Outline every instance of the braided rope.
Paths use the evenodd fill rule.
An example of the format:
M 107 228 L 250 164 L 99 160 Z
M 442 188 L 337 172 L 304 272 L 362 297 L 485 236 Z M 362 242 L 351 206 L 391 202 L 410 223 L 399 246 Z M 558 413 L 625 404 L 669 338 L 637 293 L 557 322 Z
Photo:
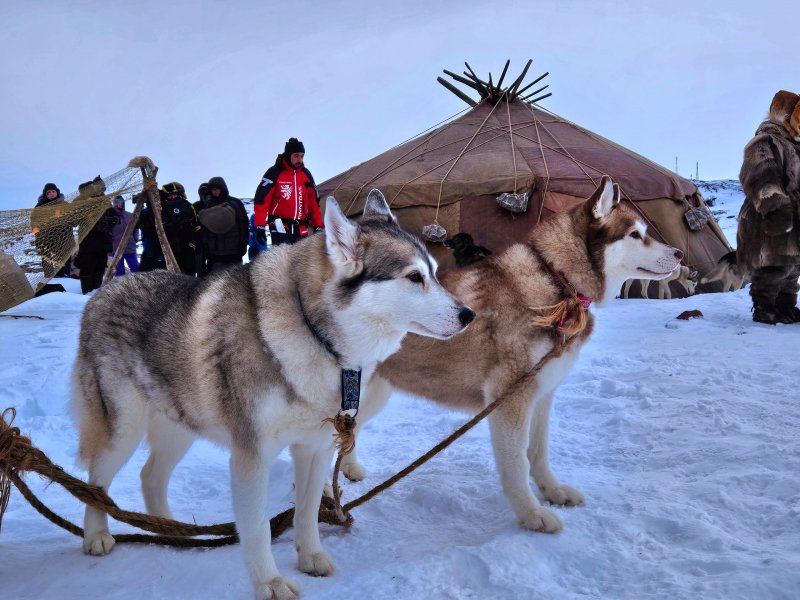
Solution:
M 0 528 L 12 483 L 37 511 L 52 522 L 77 536 L 83 536 L 83 529 L 54 513 L 40 501 L 20 477 L 19 471 L 32 471 L 59 484 L 80 501 L 109 515 L 117 520 L 159 535 L 117 534 L 113 536 L 117 542 L 150 543 L 180 547 L 217 547 L 239 543 L 234 524 L 197 525 L 120 509 L 101 487 L 90 485 L 66 473 L 61 467 L 54 465 L 42 451 L 32 445 L 30 438 L 21 434 L 19 428 L 11 426 L 16 415 L 15 408 L 7 408 L 0 416 Z M 501 395 L 453 433 L 394 475 L 353 501 L 341 507 L 338 477 L 342 458 L 354 448 L 355 440 L 353 436 L 355 420 L 347 415 L 340 414 L 332 420 L 337 432 L 337 446 L 340 450 L 335 466 L 333 483 L 334 499 L 322 496 L 318 520 L 333 525 L 348 526 L 354 521 L 349 512 L 390 487 L 427 462 L 466 433 L 508 399 L 528 386 L 547 362 L 560 356 L 579 336 L 565 338 L 553 328 L 553 349 L 535 365 L 520 377 Z M 274 539 L 291 527 L 294 516 L 294 507 L 270 518 L 271 535 Z M 218 536 L 215 538 L 196 538 L 192 536 Z

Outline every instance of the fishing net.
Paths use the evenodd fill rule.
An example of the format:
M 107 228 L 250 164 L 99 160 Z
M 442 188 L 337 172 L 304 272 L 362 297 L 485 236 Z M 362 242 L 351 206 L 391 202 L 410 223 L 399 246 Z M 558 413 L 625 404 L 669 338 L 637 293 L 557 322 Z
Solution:
M 74 192 L 56 201 L 34 208 L 0 211 L 0 312 L 10 308 L 30 298 L 55 275 L 77 251 L 78 245 L 111 206 L 114 198 L 120 195 L 129 200 L 144 190 L 143 170 L 138 167 L 128 167 L 108 176 L 96 178 L 79 192 Z

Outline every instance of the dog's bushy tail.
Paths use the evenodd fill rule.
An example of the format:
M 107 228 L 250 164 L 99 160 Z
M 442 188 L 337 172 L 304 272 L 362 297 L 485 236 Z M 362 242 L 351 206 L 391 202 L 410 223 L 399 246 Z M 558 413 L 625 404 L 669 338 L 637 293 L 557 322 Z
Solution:
M 111 439 L 107 413 L 104 409 L 100 385 L 95 372 L 84 368 L 80 357 L 75 364 L 72 376 L 72 386 L 71 409 L 80 433 L 78 462 L 87 467 L 91 466 L 96 455 L 103 449 L 110 447 Z

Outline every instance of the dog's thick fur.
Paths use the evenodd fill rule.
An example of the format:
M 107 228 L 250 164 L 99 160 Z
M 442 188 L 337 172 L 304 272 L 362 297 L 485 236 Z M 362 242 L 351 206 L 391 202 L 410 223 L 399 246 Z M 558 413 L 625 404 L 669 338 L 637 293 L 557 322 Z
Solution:
M 672 281 L 676 281 L 685 289 L 688 296 L 694 295 L 696 289 L 698 272 L 684 265 L 677 269 L 668 277 L 657 281 L 659 299 L 672 299 L 672 294 L 669 284 Z M 651 280 L 647 279 L 628 279 L 623 286 L 622 298 L 628 299 L 630 288 L 634 281 L 639 281 L 642 298 L 648 299 L 648 288 Z
M 468 233 L 464 232 L 460 232 L 443 242 L 446 247 L 452 250 L 455 262 L 458 268 L 473 264 L 491 255 L 492 251 L 485 247 L 476 245 L 472 236 Z
M 454 408 L 475 413 L 506 392 L 553 349 L 560 332 L 536 324 L 533 319 L 542 312 L 536 309 L 561 302 L 564 292 L 543 265 L 542 259 L 567 278 L 578 292 L 599 302 L 614 297 L 624 280 L 634 277 L 664 278 L 670 275 L 680 262 L 683 253 L 646 236 L 646 225 L 635 213 L 619 204 L 619 188 L 605 177 L 591 199 L 568 213 L 555 215 L 534 228 L 526 244 L 517 244 L 475 265 L 451 272 L 442 278 L 446 288 L 469 302 L 479 315 L 467 332 L 449 341 L 433 343 L 418 336 L 407 336 L 400 351 L 380 365 L 368 388 L 369 410 L 359 414 L 359 428 L 376 408 L 387 401 L 393 387 Z M 587 326 L 561 356 L 546 363 L 531 384 L 508 397 L 489 417 L 494 452 L 504 492 L 521 522 L 529 529 L 554 533 L 562 527 L 558 516 L 541 505 L 531 489 L 528 476 L 532 476 L 545 500 L 558 505 L 576 505 L 584 502 L 580 491 L 561 483 L 550 469 L 548 458 L 548 420 L 554 392 L 574 365 L 581 347 L 590 337 L 594 319 L 589 311 Z M 365 472 L 353 453 L 344 459 L 344 473 L 352 479 L 362 478 Z
M 700 284 L 707 284 L 716 281 L 720 281 L 722 285 L 722 292 L 735 291 L 740 290 L 746 282 L 746 277 L 737 264 L 737 252 L 735 250 L 722 256 L 719 260 L 715 268 L 700 280 Z
M 147 512 L 171 518 L 166 492 L 170 473 L 198 435 L 231 448 L 231 485 L 236 527 L 257 598 L 294 598 L 299 592 L 295 583 L 279 574 L 271 553 L 269 522 L 265 513 L 269 464 L 287 444 L 294 460 L 296 500 L 294 522 L 300 570 L 314 575 L 329 576 L 335 567 L 320 545 L 317 518 L 321 495 L 333 452 L 333 427 L 321 422 L 339 410 L 342 369 L 361 369 L 364 383 L 370 379 L 377 363 L 398 349 L 406 332 L 445 339 L 461 331 L 475 315 L 441 286 L 435 275 L 436 265 L 420 241 L 399 228 L 382 195 L 371 192 L 360 224 L 349 222 L 329 197 L 325 217 L 326 233 L 261 253 L 255 261 L 202 280 L 163 271 L 129 275 L 102 288 L 87 304 L 82 321 L 79 348 L 73 375 L 73 404 L 80 430 L 80 456 L 88 465 L 90 483 L 107 488 L 146 432 L 152 452 L 140 475 Z M 114 545 L 105 514 L 88 507 L 85 516 L 84 550 L 95 555 L 108 553 Z

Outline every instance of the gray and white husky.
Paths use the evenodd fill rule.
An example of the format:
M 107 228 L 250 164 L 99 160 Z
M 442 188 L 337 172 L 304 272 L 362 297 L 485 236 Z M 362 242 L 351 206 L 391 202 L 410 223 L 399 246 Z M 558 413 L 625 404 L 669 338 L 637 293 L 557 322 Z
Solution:
M 594 327 L 591 311 L 586 326 L 562 355 L 546 363 L 530 385 L 514 387 L 553 347 L 561 332 L 534 322 L 538 307 L 552 307 L 564 299 L 564 279 L 587 301 L 601 303 L 613 298 L 625 279 L 640 278 L 655 280 L 665 279 L 679 266 L 683 253 L 646 235 L 647 225 L 635 212 L 620 204 L 620 189 L 605 176 L 591 198 L 568 213 L 557 214 L 536 226 L 525 244 L 516 244 L 469 267 L 452 271 L 441 278 L 445 287 L 476 310 L 478 317 L 465 333 L 445 342 L 433 342 L 412 334 L 405 339 L 400 350 L 380 365 L 367 390 L 367 409 L 359 413 L 357 430 L 385 403 L 394 388 L 458 409 L 476 413 L 513 387 L 516 391 L 488 417 L 495 458 L 504 492 L 523 526 L 537 531 L 556 532 L 562 528 L 558 516 L 540 504 L 529 483 L 531 476 L 544 499 L 556 505 L 576 505 L 584 502 L 581 492 L 559 481 L 550 469 L 548 457 L 548 422 L 554 392 L 568 374 Z M 343 471 L 350 479 L 359 480 L 365 473 L 354 452 L 343 459 Z
M 269 521 L 265 513 L 269 464 L 284 447 L 290 446 L 295 469 L 296 504 L 294 522 L 300 571 L 319 576 L 332 575 L 334 564 L 321 546 L 316 516 L 333 452 L 333 428 L 321 421 L 337 414 L 344 370 L 360 370 L 366 384 L 379 362 L 398 349 L 407 331 L 444 340 L 462 331 L 475 314 L 441 286 L 436 276 L 436 264 L 421 242 L 400 228 L 380 192 L 372 190 L 359 223 L 349 221 L 330 197 L 325 212 L 325 233 L 262 253 L 252 262 L 202 280 L 164 271 L 129 275 L 101 288 L 85 307 L 73 377 L 73 405 L 80 431 L 80 456 L 89 469 L 89 482 L 107 489 L 146 431 L 151 452 L 141 472 L 143 497 L 149 514 L 172 518 L 166 495 L 170 474 L 198 435 L 229 447 L 232 496 L 236 527 L 257 598 L 293 598 L 300 593 L 295 583 L 279 574 L 271 552 Z M 85 514 L 84 551 L 94 555 L 107 554 L 115 544 L 104 513 L 88 507 Z

